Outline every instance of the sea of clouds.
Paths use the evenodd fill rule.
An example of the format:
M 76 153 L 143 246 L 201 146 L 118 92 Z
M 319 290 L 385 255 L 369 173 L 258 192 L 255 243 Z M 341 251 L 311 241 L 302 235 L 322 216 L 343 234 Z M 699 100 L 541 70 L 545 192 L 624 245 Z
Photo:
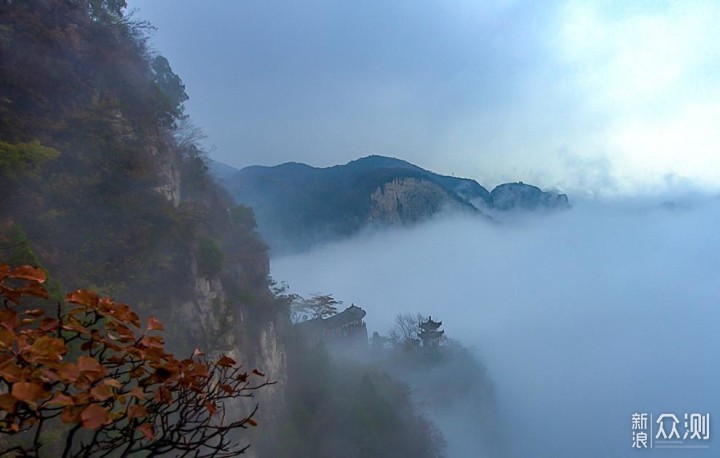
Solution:
M 504 452 L 497 455 L 513 457 L 633 457 L 643 452 L 632 449 L 631 414 L 636 413 L 660 414 L 711 413 L 711 440 L 690 442 L 710 449 L 648 449 L 646 456 L 717 456 L 720 445 L 715 439 L 715 418 L 720 421 L 720 239 L 720 198 L 681 195 L 673 204 L 655 199 L 576 203 L 571 210 L 552 214 L 513 216 L 496 225 L 470 215 L 447 215 L 414 227 L 372 231 L 301 254 L 271 259 L 274 279 L 288 282 L 292 291 L 305 295 L 315 292 L 332 293 L 348 306 L 353 303 L 366 310 L 368 330 L 386 333 L 397 313 L 423 313 L 443 322 L 447 335 L 468 346 L 485 365 L 495 384 Z M 471 437 L 462 438 L 464 419 L 439 425 L 448 438 L 450 456 L 475 456 L 478 451 Z

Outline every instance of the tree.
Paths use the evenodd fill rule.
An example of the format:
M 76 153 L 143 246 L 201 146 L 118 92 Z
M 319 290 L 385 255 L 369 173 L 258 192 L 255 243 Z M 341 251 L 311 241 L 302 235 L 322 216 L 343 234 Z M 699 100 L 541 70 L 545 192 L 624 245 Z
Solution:
M 425 320 L 425 317 L 421 314 L 411 315 L 413 314 L 397 314 L 395 318 L 395 326 L 389 331 L 388 338 L 395 346 L 410 347 L 419 345 L 419 324 Z
M 44 146 L 36 140 L 30 142 L 13 144 L 0 140 L 0 178 L 7 179 L 19 174 L 33 174 L 41 166 L 49 160 L 55 159 L 59 156 L 59 152 L 52 148 Z
M 325 294 L 313 293 L 310 298 L 303 298 L 299 296 L 294 296 L 294 300 L 291 305 L 291 319 L 293 323 L 297 323 L 311 319 L 322 318 L 326 318 L 337 314 L 337 306 L 342 304 L 343 302 L 335 299 L 331 294 Z
M 257 409 L 257 403 L 248 415 L 238 415 L 233 403 L 240 398 L 252 397 L 254 390 L 270 384 L 259 370 L 247 372 L 231 358 L 223 355 L 211 360 L 197 350 L 188 359 L 179 359 L 165 351 L 162 335 L 163 325 L 151 316 L 142 331 L 139 316 L 128 306 L 85 290 L 78 290 L 66 296 L 67 307 L 58 304 L 55 316 L 49 316 L 42 307 L 47 305 L 46 274 L 40 269 L 24 266 L 11 269 L 7 264 L 0 264 L 0 295 L 3 300 L 0 316 L 0 454 L 37 457 L 43 454 L 69 456 L 154 456 L 171 453 L 177 456 L 216 457 L 236 456 L 250 447 L 240 445 L 231 433 L 257 424 L 253 417 Z
M 108 18 L 118 18 L 122 17 L 124 9 L 128 6 L 125 0 L 89 0 L 88 4 L 91 17 L 97 20 L 108 20 Z
M 156 55 L 151 63 L 151 67 L 157 91 L 157 102 L 160 113 L 164 113 L 164 120 L 169 127 L 173 121 L 184 119 L 184 102 L 189 99 L 185 91 L 185 87 L 180 77 L 174 73 L 167 59 L 160 55 Z

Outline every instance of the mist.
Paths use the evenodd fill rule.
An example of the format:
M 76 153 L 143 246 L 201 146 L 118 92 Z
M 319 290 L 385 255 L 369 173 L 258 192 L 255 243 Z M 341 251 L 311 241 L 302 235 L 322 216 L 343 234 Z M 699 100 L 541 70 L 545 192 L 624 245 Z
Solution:
M 469 215 L 447 215 L 416 227 L 373 231 L 305 253 L 271 259 L 273 278 L 287 282 L 296 293 L 327 292 L 365 309 L 368 332 L 387 333 L 397 313 L 421 313 L 443 321 L 446 335 L 469 347 L 484 364 L 495 385 L 503 450 L 497 456 L 520 457 L 624 457 L 642 453 L 632 449 L 631 413 L 710 413 L 711 421 L 710 449 L 678 450 L 655 450 L 645 453 L 663 456 L 709 456 L 715 452 L 713 415 L 720 411 L 720 395 L 717 388 L 720 364 L 714 352 L 720 345 L 719 321 L 720 240 L 717 236 L 720 207 L 719 199 L 690 196 L 670 205 L 652 199 L 577 203 L 572 210 L 548 215 L 530 215 L 495 225 Z M 472 437 L 463 437 L 462 424 L 443 417 L 439 427 L 445 431 L 450 456 L 477 456 Z

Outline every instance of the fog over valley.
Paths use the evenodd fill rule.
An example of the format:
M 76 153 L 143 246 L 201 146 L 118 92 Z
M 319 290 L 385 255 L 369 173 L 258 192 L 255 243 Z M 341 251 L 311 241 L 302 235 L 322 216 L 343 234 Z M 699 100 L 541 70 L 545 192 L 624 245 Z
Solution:
M 248 456 L 252 458 L 705 458 L 719 455 L 720 303 L 720 1 L 633 2 L 512 0 L 417 2 L 90 0 L 0 1 L 0 456 L 44 458 L 58 456 Z
M 345 241 L 332 243 L 303 254 L 272 258 L 272 277 L 287 282 L 292 291 L 302 294 L 325 292 L 366 309 L 368 331 L 388 332 L 397 313 L 421 313 L 442 321 L 447 336 L 468 347 L 484 363 L 495 386 L 502 448 L 497 456 L 608 457 L 636 456 L 632 444 L 631 414 L 638 412 L 661 414 L 712 413 L 720 408 L 716 384 L 720 365 L 713 353 L 720 343 L 717 327 L 720 241 L 716 236 L 720 207 L 717 197 L 675 196 L 676 205 L 657 199 L 575 203 L 571 210 L 541 215 L 526 215 L 495 225 L 473 216 L 448 214 L 415 227 L 368 231 Z M 447 437 L 449 456 L 475 456 L 472 415 L 465 412 L 455 417 L 433 417 Z M 710 449 L 652 451 L 660 456 L 713 456 L 712 440 Z

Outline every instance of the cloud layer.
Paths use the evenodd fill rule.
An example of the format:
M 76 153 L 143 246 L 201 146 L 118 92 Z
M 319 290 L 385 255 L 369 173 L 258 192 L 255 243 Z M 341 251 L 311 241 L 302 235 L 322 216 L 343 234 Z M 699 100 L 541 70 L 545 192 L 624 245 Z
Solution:
M 522 219 L 497 228 L 471 218 L 450 217 L 410 229 L 373 233 L 302 255 L 272 260 L 273 277 L 287 281 L 297 293 L 330 292 L 367 310 L 368 330 L 387 331 L 396 312 L 421 312 L 443 320 L 447 334 L 474 348 L 496 382 L 509 456 L 599 457 L 632 456 L 630 418 L 633 412 L 720 413 L 720 396 L 716 388 L 720 372 L 720 364 L 714 354 L 720 344 L 718 299 L 720 245 L 713 222 L 720 218 L 720 202 L 713 198 L 700 203 L 662 206 L 647 202 L 604 204 L 582 204 L 560 215 Z M 712 449 L 693 451 L 693 456 L 712 456 Z

